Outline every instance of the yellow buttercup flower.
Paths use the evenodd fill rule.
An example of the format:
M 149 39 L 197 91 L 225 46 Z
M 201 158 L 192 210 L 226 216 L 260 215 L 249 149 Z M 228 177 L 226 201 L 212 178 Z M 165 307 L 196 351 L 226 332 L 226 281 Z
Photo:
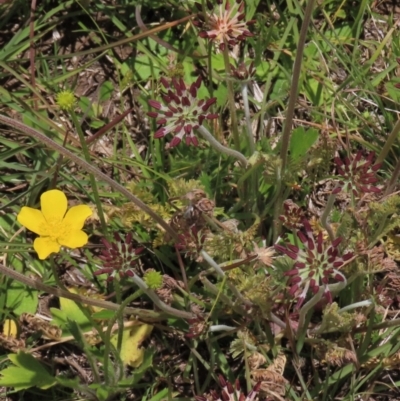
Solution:
M 46 259 L 52 252 L 59 253 L 61 245 L 72 249 L 84 246 L 88 241 L 88 237 L 86 233 L 82 231 L 85 220 L 93 214 L 90 207 L 86 205 L 73 206 L 67 212 L 68 204 L 66 196 L 62 191 L 56 189 L 47 191 L 42 194 L 40 199 L 41 205 L 41 210 L 35 209 L 28 207 L 23 207 L 17 217 L 18 222 L 31 231 L 39 235 L 34 241 L 33 247 L 41 260 Z

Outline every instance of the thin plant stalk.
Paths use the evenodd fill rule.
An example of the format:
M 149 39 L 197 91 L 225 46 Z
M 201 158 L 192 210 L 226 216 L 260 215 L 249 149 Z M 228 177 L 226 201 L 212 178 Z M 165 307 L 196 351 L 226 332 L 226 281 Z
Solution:
M 177 246 L 178 245 L 175 245 L 175 249 L 178 261 L 178 262 L 181 272 L 182 279 L 185 287 L 186 292 L 190 293 L 189 292 L 189 289 L 187 277 L 185 269 L 181 255 Z
M 394 187 L 398 181 L 398 178 L 400 174 L 400 159 L 399 159 L 393 172 L 390 180 L 385 191 L 384 196 L 388 196 L 392 191 Z
M 384 161 L 390 150 L 393 145 L 398 137 L 398 135 L 400 132 L 400 118 L 396 123 L 388 137 L 385 144 L 382 149 L 376 160 L 376 164 L 381 163 Z
M 225 278 L 226 276 L 223 270 L 206 251 L 202 250 L 201 255 L 208 264 L 213 267 L 216 272 L 220 277 Z M 235 286 L 228 282 L 227 284 L 230 289 L 234 294 L 243 304 L 244 305 L 246 305 L 250 307 L 252 303 L 245 299 Z
M 118 330 L 117 345 L 116 350 L 117 348 L 118 354 L 121 350 L 122 338 L 123 334 L 124 322 L 123 316 L 122 314 L 118 314 L 117 322 L 118 324 Z M 123 301 L 122 296 L 122 291 L 121 286 L 119 280 L 114 280 L 113 284 L 114 284 L 115 293 L 116 299 L 117 304 L 122 304 Z
M 281 177 L 284 176 L 287 164 L 288 152 L 296 102 L 298 97 L 300 77 L 304 50 L 308 30 L 315 4 L 315 0 L 308 0 L 300 33 L 297 48 L 293 69 L 293 74 L 290 89 L 288 105 L 284 127 L 282 135 L 280 156 L 281 160 Z M 274 212 L 274 220 L 278 222 L 278 217 L 280 213 L 283 202 L 282 195 L 280 195 L 275 203 Z M 278 236 L 274 231 L 274 238 Z
M 335 240 L 335 236 L 332 229 L 331 225 L 328 222 L 328 218 L 333 206 L 334 202 L 336 198 L 336 194 L 335 191 L 339 186 L 337 185 L 331 193 L 329 197 L 324 211 L 320 219 L 321 224 L 325 229 L 328 233 L 329 237 L 332 242 Z
M 246 128 L 248 139 L 249 149 L 251 158 L 254 155 L 256 150 L 252 127 L 251 124 L 250 112 L 248 94 L 248 82 L 242 82 L 241 85 L 241 91 L 244 109 L 246 124 Z M 250 184 L 250 189 L 251 191 L 250 196 L 247 197 L 250 203 L 250 210 L 259 214 L 257 207 L 259 199 L 259 193 L 258 186 L 259 178 L 258 169 L 253 169 L 255 170 L 251 173 Z
M 240 151 L 240 140 L 239 136 L 237 118 L 235 101 L 234 96 L 234 90 L 232 81 L 228 79 L 230 72 L 230 65 L 228 49 L 228 44 L 225 40 L 223 54 L 224 62 L 226 77 L 227 77 L 226 81 L 228 92 L 228 98 L 230 113 L 231 124 L 231 128 L 233 136 L 234 146 L 237 151 Z
M 286 114 L 285 124 L 282 135 L 280 156 L 282 161 L 282 171 L 284 172 L 286 168 L 289 145 L 295 108 L 298 96 L 300 77 L 303 58 L 304 49 L 308 30 L 314 8 L 315 0 L 308 0 L 300 33 L 293 69 L 293 73 L 289 95 L 288 108 Z
M 249 102 L 248 97 L 248 84 L 249 83 L 245 82 L 241 84 L 241 91 L 244 108 L 245 117 L 249 146 L 250 151 L 250 155 L 253 155 L 255 151 L 255 145 L 254 138 L 252 130 L 250 114 Z
M 107 236 L 108 229 L 99 195 L 96 180 L 94 174 L 89 174 L 90 181 L 94 199 L 102 228 L 102 232 Z M 71 109 L 70 113 L 72 120 L 77 131 L 82 149 L 83 155 L 85 160 L 89 163 L 91 162 L 91 159 L 88 147 L 80 124 L 79 123 L 75 111 Z
M 248 162 L 245 156 L 241 153 L 237 151 L 224 146 L 219 142 L 218 142 L 212 134 L 202 125 L 200 125 L 197 129 L 199 133 L 203 136 L 203 138 L 207 140 L 210 144 L 212 146 L 219 152 L 235 158 L 240 162 L 243 167 L 247 166 Z
M 104 349 L 104 371 L 106 375 L 108 371 L 109 355 L 111 347 L 111 336 L 114 324 L 118 321 L 123 318 L 125 309 L 129 303 L 136 299 L 143 294 L 143 290 L 139 290 L 129 296 L 121 303 L 119 308 L 116 312 L 113 317 L 108 320 L 108 325 L 107 330 L 105 334 Z M 123 333 L 123 323 L 121 327 L 119 324 L 119 332 Z
M 60 288 L 64 290 L 66 290 L 65 286 L 63 284 L 60 279 L 54 259 L 53 255 L 51 255 L 50 258 L 50 264 L 54 280 L 56 285 Z
M 185 319 L 193 319 L 193 314 L 173 308 L 163 302 L 153 290 L 149 288 L 147 284 L 136 274 L 129 278 L 151 299 L 158 308 L 167 313 Z
M 307 313 L 321 300 L 323 295 L 325 291 L 325 287 L 321 286 L 316 294 L 305 304 L 301 307 L 299 315 L 298 333 L 300 333 L 304 326 L 305 321 Z M 347 279 L 345 281 L 327 285 L 329 292 L 339 292 L 347 286 Z
M 366 300 L 354 303 L 338 310 L 338 314 L 341 314 L 349 310 L 356 309 L 356 308 L 369 307 L 373 305 L 373 301 L 371 299 L 367 299 L 369 300 Z M 329 322 L 323 322 L 320 326 L 315 329 L 311 331 L 313 335 L 317 335 L 316 336 L 328 331 L 330 333 L 337 330 L 337 328 L 332 326 Z

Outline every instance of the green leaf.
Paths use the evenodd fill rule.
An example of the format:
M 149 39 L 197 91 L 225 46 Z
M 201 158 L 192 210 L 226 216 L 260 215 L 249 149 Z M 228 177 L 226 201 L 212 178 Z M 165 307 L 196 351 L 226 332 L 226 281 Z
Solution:
M 295 161 L 306 155 L 308 151 L 318 138 L 318 131 L 313 128 L 306 130 L 302 127 L 297 127 L 292 133 L 289 150 L 290 148 L 291 160 Z
M 56 384 L 56 379 L 51 375 L 47 371 L 40 362 L 39 362 L 30 354 L 21 351 L 16 354 L 11 354 L 7 357 L 17 366 L 11 366 L 1 371 L 0 386 L 10 387 L 14 387 L 16 391 L 26 389 L 35 386 L 42 389 L 46 389 Z
M 7 288 L 7 293 L 6 306 L 10 309 L 18 316 L 24 313 L 29 313 L 34 314 L 36 311 L 38 303 L 38 292 L 14 280 Z
M 289 90 L 289 84 L 288 79 L 284 78 L 278 78 L 273 86 L 273 89 L 270 95 L 270 100 L 276 100 L 283 99 L 287 94 Z
M 81 96 L 78 102 L 79 107 L 82 111 L 82 112 L 86 113 L 88 117 L 92 118 L 93 117 L 92 104 L 89 98 L 87 97 Z
M 96 394 L 97 398 L 101 401 L 106 401 L 108 398 L 109 400 L 110 392 L 103 386 L 101 386 L 97 388 Z
M 58 384 L 59 384 L 62 386 L 70 388 L 75 389 L 79 386 L 79 378 L 75 377 L 77 378 L 70 379 L 62 376 L 57 376 L 56 379 Z
M 146 81 L 152 76 L 156 77 L 160 75 L 160 68 L 151 61 L 147 55 L 141 54 L 136 57 L 132 66 L 132 70 L 134 71 L 136 77 L 141 81 Z
M 210 176 L 203 171 L 200 175 L 199 178 L 200 183 L 203 185 L 207 194 L 212 194 L 211 180 Z
M 316 106 L 321 106 L 324 102 L 324 85 L 319 81 L 313 78 L 309 78 L 305 81 L 304 86 L 305 92 L 307 96 L 308 99 Z
M 140 347 L 143 342 L 152 332 L 153 326 L 146 324 L 139 324 L 135 326 L 123 329 L 123 333 L 120 354 L 121 359 L 125 364 L 130 366 L 136 368 L 140 367 L 144 360 L 144 349 Z M 110 341 L 116 348 L 118 340 L 118 334 L 113 335 Z
M 119 387 L 131 387 L 137 384 L 144 375 L 149 368 L 153 365 L 153 360 L 154 350 L 145 349 L 144 354 L 143 361 L 141 365 L 133 371 L 133 375 L 131 377 L 125 378 L 119 381 L 118 384 Z
M 92 316 L 93 319 L 104 320 L 110 319 L 114 317 L 115 315 L 115 311 L 107 310 L 101 310 L 101 311 L 94 313 Z
M 253 0 L 251 1 L 247 1 L 246 4 L 246 20 L 252 20 L 256 12 L 257 7 L 260 1 L 261 0 Z
M 76 323 L 83 332 L 89 331 L 92 329 L 93 325 L 90 320 L 85 314 L 82 310 L 88 310 L 71 300 L 64 298 L 60 298 L 60 309 L 54 308 L 50 308 L 51 313 L 53 318 L 52 323 L 60 327 L 63 331 L 63 337 L 71 335 L 69 319 L 73 318 Z M 69 290 L 72 292 L 77 292 L 75 291 Z M 90 314 L 89 310 L 87 313 Z
M 114 90 L 114 88 L 113 84 L 109 81 L 105 81 L 101 86 L 100 88 L 99 95 L 99 103 L 106 101 L 110 99 Z
M 228 96 L 228 92 L 227 87 L 225 84 L 226 83 L 221 83 L 218 87 L 218 88 L 214 93 L 214 95 L 217 99 L 217 106 L 221 107 L 227 103 Z
M 225 64 L 222 52 L 217 54 L 213 54 L 212 57 L 212 66 L 215 71 L 217 71 L 222 72 L 220 71 L 225 71 Z M 191 68 L 193 68 L 192 66 Z
M 400 102 L 400 89 L 396 88 L 394 85 L 400 83 L 400 79 L 399 78 L 395 78 L 390 82 L 386 83 L 386 85 L 385 86 L 390 98 L 396 102 Z
M 256 77 L 260 80 L 266 80 L 267 75 L 270 73 L 271 69 L 271 64 L 268 62 L 263 60 L 262 59 L 256 67 Z

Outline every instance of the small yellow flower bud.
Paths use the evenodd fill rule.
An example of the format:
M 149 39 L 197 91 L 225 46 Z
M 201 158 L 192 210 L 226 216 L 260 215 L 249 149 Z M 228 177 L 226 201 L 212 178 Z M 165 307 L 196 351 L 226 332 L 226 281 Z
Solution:
M 160 272 L 154 271 L 155 270 L 150 270 L 145 273 L 143 279 L 150 289 L 160 289 L 163 283 L 163 278 Z
M 76 99 L 74 93 L 68 90 L 63 90 L 65 91 L 59 92 L 56 96 L 56 104 L 63 110 L 68 111 L 72 110 L 75 105 L 76 101 Z

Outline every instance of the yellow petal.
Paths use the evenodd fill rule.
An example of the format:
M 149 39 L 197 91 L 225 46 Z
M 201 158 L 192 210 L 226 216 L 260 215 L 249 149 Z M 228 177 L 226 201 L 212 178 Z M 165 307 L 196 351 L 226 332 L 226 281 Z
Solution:
M 79 206 L 74 206 L 69 209 L 65 216 L 63 221 L 63 225 L 66 229 L 71 230 L 80 230 L 82 229 L 86 219 L 92 215 L 92 211 L 89 206 L 85 205 L 77 205 Z
M 41 202 L 41 210 L 46 221 L 54 223 L 61 222 L 67 210 L 68 204 L 67 198 L 63 192 L 55 189 L 56 190 L 50 190 L 43 193 L 40 198 Z
M 5 321 L 4 319 L 2 334 L 6 337 L 17 338 L 18 334 L 18 327 L 15 321 L 11 319 L 6 319 Z
M 153 327 L 147 324 L 142 324 L 132 328 L 124 328 L 123 333 L 120 354 L 121 360 L 126 364 L 132 367 L 138 368 L 142 364 L 144 355 L 144 350 L 140 346 L 145 339 L 149 336 L 152 331 Z M 116 333 L 110 340 L 113 345 L 117 346 L 118 339 L 118 335 Z
M 51 253 L 58 253 L 60 250 L 60 246 L 57 242 L 50 239 L 50 237 L 39 237 L 34 240 L 34 244 L 33 245 L 34 249 L 38 254 L 39 259 L 43 260 L 47 258 Z
M 84 246 L 88 241 L 88 237 L 86 233 L 81 230 L 74 230 L 69 232 L 63 236 L 58 238 L 58 243 L 63 246 L 65 246 L 72 249 Z
M 47 223 L 41 211 L 39 210 L 28 207 L 22 207 L 22 208 L 17 217 L 18 222 L 25 227 L 31 231 L 42 236 L 47 234 Z

